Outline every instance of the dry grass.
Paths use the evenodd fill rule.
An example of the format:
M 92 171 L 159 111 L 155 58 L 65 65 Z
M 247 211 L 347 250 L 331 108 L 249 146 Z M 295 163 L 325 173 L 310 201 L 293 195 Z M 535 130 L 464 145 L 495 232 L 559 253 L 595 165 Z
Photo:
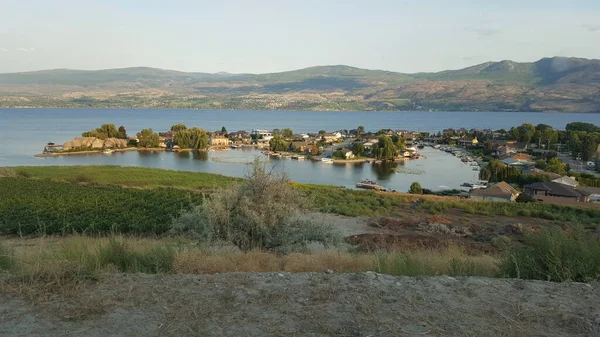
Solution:
M 187 239 L 167 238 L 159 239 L 116 236 L 99 238 L 82 236 L 50 237 L 28 239 L 6 239 L 2 241 L 4 246 L 12 250 L 16 261 L 16 266 L 11 272 L 13 279 L 19 279 L 21 287 L 32 288 L 31 293 L 58 290 L 62 291 L 77 287 L 80 283 L 100 278 L 103 274 L 118 272 L 150 272 L 142 266 L 128 264 L 126 268 L 103 258 L 107 253 L 114 254 L 111 247 L 117 246 L 117 251 L 124 249 L 135 255 L 138 260 L 150 255 L 154 258 L 164 251 L 172 251 L 175 257 L 165 269 L 149 271 L 154 272 L 182 274 L 210 274 L 230 272 L 321 272 L 329 270 L 336 272 L 355 272 L 372 271 L 395 275 L 421 276 L 445 274 L 450 275 L 497 276 L 497 258 L 488 255 L 470 256 L 460 247 L 451 246 L 437 250 L 429 249 L 406 252 L 358 253 L 351 253 L 340 251 L 323 251 L 282 255 L 260 251 L 242 252 L 232 246 L 201 246 Z

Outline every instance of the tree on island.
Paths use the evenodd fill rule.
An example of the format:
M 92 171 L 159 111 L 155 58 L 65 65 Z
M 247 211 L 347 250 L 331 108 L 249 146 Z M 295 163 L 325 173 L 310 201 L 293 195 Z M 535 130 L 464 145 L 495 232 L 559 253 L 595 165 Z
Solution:
M 203 129 L 196 127 L 189 129 L 184 129 L 178 132 L 177 133 L 174 138 L 174 142 L 182 148 L 187 149 L 203 150 L 208 149 L 209 143 L 209 136 L 207 132 Z
M 108 138 L 119 138 L 120 133 L 119 132 L 114 124 L 103 124 L 100 128 L 96 128 L 96 129 L 81 133 L 83 137 L 93 137 L 98 138 L 104 140 Z
M 357 130 L 359 134 L 361 134 L 365 132 L 365 130 L 364 126 L 360 125 L 361 126 L 358 126 Z
M 221 132 L 221 133 L 225 135 L 226 133 L 227 135 L 227 130 L 224 125 L 223 127 L 222 125 Z
M 357 156 L 361 156 L 364 154 L 365 150 L 364 144 L 360 142 L 355 142 L 352 146 L 352 150 L 353 154 Z
M 278 134 L 277 133 L 269 142 L 269 146 L 271 151 L 287 151 L 289 148 L 289 143 L 285 142 L 282 136 Z
M 412 194 L 423 194 L 423 189 L 419 183 L 417 182 L 413 182 L 410 186 L 409 193 Z
M 124 126 L 122 124 L 118 129 L 118 138 L 123 139 L 127 139 L 127 132 Z
M 291 139 L 293 136 L 293 131 L 289 128 L 284 128 L 282 131 L 282 133 L 283 137 L 287 139 Z
M 185 124 L 179 123 L 180 124 L 173 125 L 171 126 L 170 131 L 175 132 L 179 132 L 187 129 L 187 126 Z
M 151 129 L 144 129 L 137 133 L 138 142 L 138 146 L 148 148 L 154 147 L 158 147 L 160 143 L 159 137 L 160 136 Z
M 378 143 L 373 146 L 372 151 L 372 155 L 377 158 L 383 160 L 393 160 L 397 155 L 399 151 L 398 150 L 391 137 L 383 135 L 378 138 Z

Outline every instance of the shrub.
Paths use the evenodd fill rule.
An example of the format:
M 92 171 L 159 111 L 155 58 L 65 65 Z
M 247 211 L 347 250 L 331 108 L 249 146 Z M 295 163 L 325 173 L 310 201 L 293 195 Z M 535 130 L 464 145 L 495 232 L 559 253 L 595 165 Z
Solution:
M 536 200 L 534 197 L 524 193 L 520 193 L 516 199 L 516 202 L 521 203 L 529 203 L 536 202 Z
M 98 256 L 99 266 L 105 266 L 111 264 L 117 267 L 120 272 L 144 273 L 168 273 L 172 271 L 176 255 L 174 249 L 164 246 L 153 247 L 145 252 L 137 252 L 129 248 L 125 242 L 112 239 L 108 245 L 100 250 Z
M 89 183 L 93 181 L 93 179 L 91 176 L 83 174 L 79 174 L 74 178 L 74 182 L 77 183 Z
M 414 194 L 423 194 L 423 189 L 419 183 L 417 182 L 413 182 L 410 186 L 409 193 Z
M 195 214 L 181 214 L 179 219 L 174 219 L 174 225 L 192 226 L 192 230 L 202 233 L 210 233 L 214 240 L 224 240 L 232 243 L 244 251 L 255 249 L 262 249 L 286 252 L 304 246 L 309 242 L 320 242 L 326 245 L 331 244 L 336 244 L 342 240 L 332 227 L 305 219 L 300 216 L 300 211 L 307 202 L 305 198 L 299 191 L 291 186 L 285 174 L 268 171 L 265 164 L 257 160 L 252 165 L 251 171 L 240 185 L 218 191 L 203 203 L 202 207 L 194 210 Z
M 541 230 L 539 233 L 528 233 L 523 245 L 517 246 L 505 253 L 501 263 L 501 270 L 505 276 L 517 278 L 556 281 L 568 281 L 587 282 L 593 280 L 600 280 L 600 240 L 579 229 L 570 233 L 559 228 Z
M 175 233 L 182 233 L 189 234 L 201 241 L 210 241 L 213 237 L 213 230 L 209 223 L 202 206 L 197 206 L 188 211 L 182 210 L 177 218 L 173 218 L 171 226 L 171 231 Z
M 17 175 L 17 173 L 13 170 L 7 167 L 0 167 L 0 177 L 16 177 Z
M 16 260 L 14 256 L 14 251 L 11 249 L 0 244 L 0 272 L 5 272 L 10 271 L 15 268 L 16 264 Z

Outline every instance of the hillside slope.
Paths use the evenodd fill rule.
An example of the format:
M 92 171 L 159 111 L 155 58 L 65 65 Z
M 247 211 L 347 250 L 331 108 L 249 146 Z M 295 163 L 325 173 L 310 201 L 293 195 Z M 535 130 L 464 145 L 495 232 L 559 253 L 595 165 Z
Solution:
M 521 63 L 510 61 L 488 62 L 463 69 L 429 73 L 405 74 L 379 70 L 369 70 L 341 65 L 333 66 L 320 66 L 286 72 L 267 74 L 190 73 L 144 67 L 90 71 L 60 69 L 21 73 L 0 74 L 0 107 L 23 107 L 27 106 L 46 107 L 146 107 L 232 109 L 355 110 L 458 110 L 600 112 L 600 60 L 554 57 L 530 63 Z

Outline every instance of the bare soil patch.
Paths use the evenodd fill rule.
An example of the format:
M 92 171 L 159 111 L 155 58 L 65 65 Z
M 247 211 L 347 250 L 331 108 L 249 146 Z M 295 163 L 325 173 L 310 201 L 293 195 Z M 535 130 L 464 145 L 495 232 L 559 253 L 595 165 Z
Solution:
M 88 282 L 70 292 L 33 300 L 26 299 L 11 291 L 0 292 L 0 336 L 264 336 L 598 336 L 600 332 L 600 291 L 598 284 L 556 283 L 502 279 L 436 277 L 424 278 L 392 277 L 368 272 L 351 274 L 306 273 L 242 273 L 206 275 L 109 275 L 94 283 Z

